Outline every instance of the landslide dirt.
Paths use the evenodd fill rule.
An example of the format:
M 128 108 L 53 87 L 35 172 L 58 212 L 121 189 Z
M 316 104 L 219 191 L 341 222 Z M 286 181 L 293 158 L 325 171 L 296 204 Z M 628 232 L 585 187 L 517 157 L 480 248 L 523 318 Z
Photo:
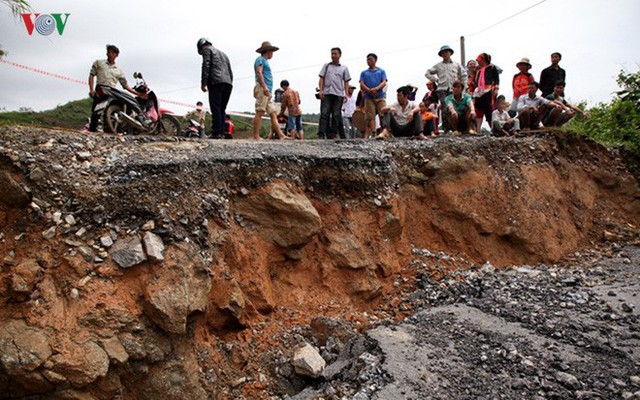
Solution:
M 94 135 L 24 127 L 0 127 L 0 322 L 0 391 L 6 399 L 34 395 L 44 398 L 276 398 L 302 390 L 309 381 L 292 375 L 285 383 L 276 367 L 291 357 L 292 346 L 304 340 L 297 326 L 311 323 L 316 336 L 339 335 L 316 317 L 338 318 L 351 330 L 364 330 L 381 321 L 401 321 L 413 308 L 401 295 L 418 280 L 410 264 L 414 248 L 449 254 L 432 266 L 432 275 L 487 263 L 498 266 L 559 262 L 580 249 L 598 247 L 603 240 L 622 240 L 635 236 L 640 217 L 639 187 L 618 153 L 571 134 L 545 134 L 527 138 L 445 137 L 430 141 L 307 141 L 301 142 L 203 141 L 191 139 Z M 156 259 L 145 244 L 143 259 L 125 267 L 115 261 L 115 248 L 127 241 L 145 239 L 150 233 L 161 240 L 162 259 Z M 34 340 L 20 340 L 26 332 Z

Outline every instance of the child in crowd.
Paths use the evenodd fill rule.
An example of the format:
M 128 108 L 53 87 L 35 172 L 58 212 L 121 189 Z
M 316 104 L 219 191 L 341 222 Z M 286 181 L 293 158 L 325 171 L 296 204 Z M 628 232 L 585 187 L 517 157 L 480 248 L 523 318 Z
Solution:
M 438 124 L 440 120 L 439 116 L 440 112 L 440 104 L 436 92 L 437 88 L 437 84 L 432 81 L 428 81 L 426 85 L 427 87 L 427 92 L 423 97 L 422 101 L 430 112 L 434 115 L 434 119 L 435 133 L 438 134 Z
M 508 105 L 504 96 L 499 94 L 496 101 L 496 108 L 492 113 L 492 132 L 497 136 L 505 136 L 516 135 L 519 131 L 519 121 L 517 118 L 511 117 L 507 111 Z
M 434 97 L 427 97 L 424 101 L 420 102 L 419 106 L 420 110 L 420 114 L 423 125 L 423 131 L 425 136 L 430 136 L 434 137 L 438 135 L 438 119 L 435 113 L 428 108 L 435 102 L 437 105 L 437 99 L 434 95 Z

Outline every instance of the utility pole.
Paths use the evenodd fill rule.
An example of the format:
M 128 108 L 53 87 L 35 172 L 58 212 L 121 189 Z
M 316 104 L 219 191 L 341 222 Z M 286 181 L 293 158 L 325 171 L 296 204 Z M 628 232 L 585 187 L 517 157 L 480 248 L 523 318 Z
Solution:
M 461 58 L 461 65 L 466 66 L 466 62 L 465 45 L 465 40 L 464 36 L 461 36 L 460 39 Z

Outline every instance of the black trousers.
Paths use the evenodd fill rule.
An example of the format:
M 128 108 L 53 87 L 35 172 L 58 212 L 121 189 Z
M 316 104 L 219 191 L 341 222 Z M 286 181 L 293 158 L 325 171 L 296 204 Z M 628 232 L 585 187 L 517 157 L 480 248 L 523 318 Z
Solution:
M 223 135 L 226 110 L 227 105 L 229 101 L 232 90 L 232 84 L 220 83 L 219 84 L 207 85 L 207 88 L 209 96 L 209 101 L 212 117 L 212 137 L 219 137 Z
M 93 101 L 91 109 L 91 117 L 89 127 L 89 131 L 94 132 L 96 132 L 100 117 L 100 115 L 94 112 L 95 109 L 97 105 L 105 99 L 105 97 L 103 96 L 98 96 L 97 94 L 93 97 Z M 97 84 L 96 89 L 101 86 L 102 85 L 98 85 Z
M 337 132 L 339 137 L 343 139 L 345 138 L 344 128 L 342 120 L 342 111 L 343 97 L 329 94 L 325 94 L 321 102 L 319 129 L 318 138 L 333 138 Z
M 395 118 L 395 117 L 389 110 L 384 116 L 382 122 L 382 126 L 386 128 L 391 132 L 394 137 L 410 137 L 417 136 L 423 131 L 421 118 L 419 114 L 414 114 L 413 118 L 411 122 L 406 124 L 399 124 Z

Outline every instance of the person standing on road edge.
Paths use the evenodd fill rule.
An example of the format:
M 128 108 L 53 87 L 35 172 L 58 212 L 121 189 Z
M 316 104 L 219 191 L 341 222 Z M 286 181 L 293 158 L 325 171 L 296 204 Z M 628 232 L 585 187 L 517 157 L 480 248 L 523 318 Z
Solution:
M 384 89 L 387 84 L 387 79 L 386 72 L 382 69 L 376 66 L 378 56 L 372 52 L 367 55 L 366 61 L 369 68 L 361 72 L 360 79 L 360 83 L 361 89 L 364 94 L 366 121 L 366 130 L 364 136 L 365 139 L 370 138 L 375 129 L 375 120 L 376 114 L 381 115 L 383 107 L 386 107 L 386 95 Z
M 282 98 L 280 114 L 281 116 L 285 116 L 285 110 L 287 113 L 287 130 L 291 139 L 297 139 L 302 140 L 304 135 L 301 118 L 302 112 L 300 105 L 300 97 L 298 91 L 292 89 L 289 84 L 288 80 L 282 80 L 280 86 L 284 91 Z
M 539 82 L 542 93 L 542 97 L 545 98 L 553 93 L 554 87 L 557 82 L 566 82 L 566 72 L 559 65 L 562 56 L 559 52 L 555 52 L 551 54 L 551 65 L 541 71 L 540 80 Z
M 349 83 L 351 79 L 348 68 L 344 65 L 340 64 L 341 50 L 338 46 L 331 49 L 331 62 L 324 64 L 319 74 L 319 97 L 321 104 L 318 139 L 330 138 L 337 133 L 341 139 L 345 138 L 344 128 L 342 118 L 342 106 L 345 98 L 350 98 Z
M 253 122 L 253 136 L 255 140 L 260 140 L 260 129 L 262 116 L 266 113 L 269 115 L 272 129 L 275 131 L 280 139 L 288 139 L 282 131 L 277 120 L 277 115 L 278 111 L 271 98 L 271 94 L 273 89 L 273 78 L 271 68 L 268 60 L 272 58 L 275 51 L 279 51 L 279 47 L 271 45 L 270 41 L 266 41 L 255 51 L 261 54 L 256 59 L 254 63 L 255 83 L 253 94 L 256 100 L 255 105 L 255 114 Z
M 529 58 L 523 57 L 516 65 L 519 71 L 512 79 L 513 97 L 513 102 L 510 107 L 509 114 L 511 117 L 515 117 L 517 113 L 517 108 L 519 97 L 528 93 L 528 85 L 535 80 L 533 76 L 529 71 L 532 67 Z
M 226 54 L 212 46 L 208 39 L 204 38 L 200 38 L 197 43 L 197 47 L 198 53 L 203 57 L 201 72 L 201 90 L 208 93 L 210 108 L 212 116 L 212 138 L 223 138 L 226 109 L 232 90 L 233 78 L 233 74 L 229 60 Z
M 449 109 L 444 103 L 446 97 L 453 93 L 453 83 L 459 80 L 463 85 L 463 89 L 467 89 L 468 75 L 466 69 L 460 64 L 450 59 L 454 53 L 453 49 L 447 45 L 443 45 L 437 54 L 442 58 L 442 61 L 434 65 L 426 71 L 425 76 L 428 80 L 435 82 L 437 86 L 436 94 L 440 104 L 441 118 L 445 132 L 449 131 L 448 122 L 450 119 L 446 114 Z

